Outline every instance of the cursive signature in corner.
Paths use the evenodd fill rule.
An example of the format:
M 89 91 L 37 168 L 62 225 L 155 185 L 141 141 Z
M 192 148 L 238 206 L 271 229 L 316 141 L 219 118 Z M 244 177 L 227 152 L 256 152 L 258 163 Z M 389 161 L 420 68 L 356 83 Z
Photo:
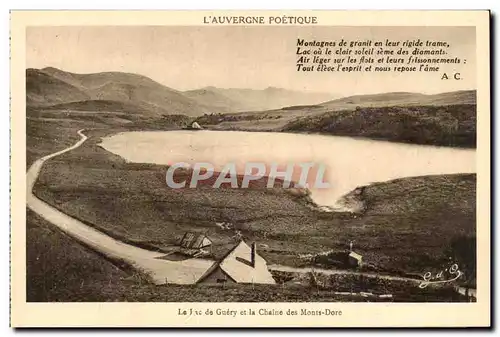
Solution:
M 458 279 L 463 273 L 459 269 L 458 264 L 454 264 L 447 268 L 434 275 L 430 272 L 426 272 L 423 277 L 423 281 L 419 284 L 419 288 L 424 289 L 430 284 L 436 284 L 443 283 L 452 282 Z

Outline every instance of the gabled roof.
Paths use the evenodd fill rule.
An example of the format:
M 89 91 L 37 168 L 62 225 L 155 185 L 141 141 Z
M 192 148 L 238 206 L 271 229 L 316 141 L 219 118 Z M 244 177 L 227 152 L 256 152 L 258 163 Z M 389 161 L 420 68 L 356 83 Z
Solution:
M 192 128 L 197 129 L 201 129 L 201 127 L 197 122 L 193 122 L 191 126 Z
M 276 283 L 268 269 L 266 261 L 259 255 L 255 253 L 255 267 L 252 267 L 250 262 L 251 256 L 251 248 L 242 240 L 241 240 L 221 258 L 219 263 L 216 263 L 197 281 L 200 282 L 206 278 L 219 268 L 228 278 L 238 283 L 255 283 L 274 284 Z
M 193 244 L 193 247 L 196 248 L 198 247 L 201 248 L 208 246 L 212 244 L 212 242 L 209 238 L 204 235 L 199 235 L 196 239 Z
M 251 257 L 251 248 L 242 239 L 227 255 L 220 263 L 219 265 L 223 272 L 236 282 L 241 283 L 256 283 L 275 284 L 275 281 L 268 269 L 266 261 L 256 253 L 255 256 L 255 264 L 253 267 L 248 263 L 240 260 L 245 260 L 250 261 Z

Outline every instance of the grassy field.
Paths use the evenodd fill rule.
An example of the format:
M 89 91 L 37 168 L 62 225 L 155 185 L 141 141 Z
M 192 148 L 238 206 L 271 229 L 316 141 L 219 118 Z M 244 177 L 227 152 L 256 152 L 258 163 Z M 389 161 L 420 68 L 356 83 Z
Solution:
M 98 254 L 70 238 L 32 212 L 27 210 L 27 301 L 32 302 L 105 302 L 115 301 L 140 302 L 266 302 L 272 301 L 289 302 L 335 302 L 339 301 L 346 302 L 366 300 L 358 296 L 336 295 L 335 291 L 343 291 L 348 287 L 352 290 L 365 289 L 385 292 L 392 291 L 394 297 L 389 299 L 371 298 L 370 301 L 461 301 L 465 299 L 449 289 L 428 289 L 422 290 L 412 286 L 402 284 L 389 287 L 385 284 L 366 286 L 366 280 L 359 279 L 341 280 L 342 288 L 336 285 L 334 279 L 328 287 L 300 286 L 239 285 L 215 286 L 205 285 L 179 286 L 174 285 L 158 286 L 148 284 L 143 276 L 131 270 L 127 266 L 114 264 Z
M 362 189 L 354 198 L 363 205 L 363 214 L 335 214 L 318 212 L 307 206 L 303 199 L 280 189 L 266 190 L 199 189 L 180 192 L 167 189 L 164 180 L 166 168 L 158 165 L 128 163 L 97 146 L 102 136 L 122 131 L 147 129 L 160 130 L 177 129 L 190 121 L 184 116 L 166 116 L 152 120 L 122 113 L 85 113 L 37 109 L 28 112 L 27 165 L 37 158 L 64 148 L 77 141 L 76 130 L 93 128 L 88 141 L 78 149 L 47 162 L 43 168 L 34 191 L 41 198 L 67 213 L 120 239 L 150 248 L 169 250 L 176 241 L 176 236 L 187 230 L 207 232 L 218 248 L 214 252 L 215 257 L 237 240 L 237 231 L 250 240 L 257 240 L 259 252 L 270 262 L 296 266 L 306 266 L 312 262 L 297 256 L 347 249 L 348 240 L 355 240 L 355 250 L 363 255 L 365 261 L 376 270 L 396 274 L 422 274 L 428 271 L 436 272 L 446 267 L 451 257 L 471 274 L 475 267 L 455 246 L 462 241 L 475 242 L 475 175 L 457 175 L 411 178 L 376 184 Z M 258 286 L 256 292 L 249 291 L 249 286 L 239 285 L 226 288 L 197 286 L 196 293 L 190 287 L 174 286 L 156 287 L 145 283 L 145 279 L 123 266 L 107 260 L 59 232 L 34 214 L 27 212 L 28 300 L 34 301 L 338 301 L 360 300 L 332 294 L 337 285 L 326 289 Z M 403 285 L 394 301 L 436 301 L 459 300 L 446 289 L 424 291 Z M 220 229 L 215 222 L 228 222 L 234 225 L 231 229 Z M 354 287 L 362 281 L 351 280 L 347 283 Z M 332 267 L 320 262 L 319 267 Z
M 282 131 L 293 132 L 310 132 L 342 136 L 351 136 L 418 144 L 476 148 L 476 106 L 471 104 L 463 104 L 461 105 L 431 106 L 420 106 L 364 108 L 331 112 L 309 117 L 300 118 L 292 121 L 283 127 Z
M 240 232 L 247 240 L 258 240 L 260 253 L 271 263 L 299 266 L 307 265 L 310 261 L 299 259 L 298 255 L 315 254 L 327 251 L 346 249 L 349 241 L 354 239 L 356 251 L 364 255 L 364 260 L 378 269 L 395 273 L 420 274 L 443 267 L 449 261 L 451 244 L 462 237 L 475 238 L 475 175 L 456 175 L 417 177 L 376 184 L 366 187 L 358 197 L 364 206 L 363 214 L 323 213 L 310 208 L 299 198 L 280 189 L 258 189 L 252 190 L 199 188 L 180 191 L 167 188 L 164 180 L 166 168 L 158 165 L 129 163 L 97 146 L 103 133 L 93 131 L 90 139 L 81 147 L 46 163 L 35 186 L 35 192 L 39 197 L 65 212 L 115 237 L 139 245 L 168 251 L 177 241 L 177 237 L 186 231 L 206 232 L 218 247 L 228 248 L 237 240 L 236 231 Z M 222 229 L 215 222 L 230 222 L 234 228 Z
M 286 108 L 264 112 L 254 112 L 234 114 L 216 114 L 200 116 L 196 119 L 198 123 L 212 129 L 223 130 L 274 131 L 305 133 L 316 133 L 342 136 L 363 137 L 373 139 L 418 144 L 474 148 L 476 144 L 476 104 L 458 104 L 456 105 L 433 105 L 366 107 L 362 106 L 339 110 L 322 106 L 302 106 Z
M 394 297 L 387 299 L 373 298 L 369 301 L 462 301 L 465 299 L 448 289 L 421 289 L 405 284 L 395 285 L 379 284 L 367 286 L 365 279 L 341 279 L 342 288 L 332 280 L 328 287 L 323 287 L 288 285 L 284 286 L 254 285 L 203 285 L 181 286 L 172 285 L 158 286 L 148 284 L 143 276 L 122 265 L 116 265 L 62 233 L 31 211 L 27 211 L 27 301 L 32 302 L 108 302 L 112 301 L 143 302 L 267 302 L 271 301 L 290 302 L 335 302 L 339 301 L 346 302 L 366 300 L 358 296 L 336 295 L 336 291 L 364 289 L 387 293 L 391 291 Z
M 235 111 L 233 103 L 258 103 L 264 110 L 264 96 L 252 97 L 250 91 L 230 91 L 213 88 L 194 93 L 195 100 L 144 77 L 126 73 L 72 74 L 53 68 L 27 70 L 27 165 L 45 155 L 67 147 L 78 140 L 76 130 L 85 129 L 90 138 L 82 147 L 46 162 L 35 186 L 35 195 L 66 213 L 121 240 L 152 249 L 168 251 L 174 248 L 178 236 L 189 230 L 207 233 L 214 242 L 213 254 L 216 259 L 241 237 L 259 242 L 258 251 L 271 263 L 298 266 L 336 267 L 332 257 L 346 249 L 350 240 L 354 240 L 355 250 L 363 255 L 366 271 L 420 276 L 429 271 L 436 273 L 455 261 L 466 274 L 468 284 L 475 285 L 475 175 L 459 175 L 424 177 L 396 180 L 358 189 L 347 198 L 359 206 L 360 213 L 322 213 L 311 206 L 307 195 L 291 193 L 280 188 L 243 190 L 202 188 L 179 191 L 167 189 L 165 182 L 165 166 L 129 163 L 97 146 L 101 137 L 123 131 L 144 130 L 175 130 L 186 126 L 196 119 L 203 127 L 225 130 L 275 131 L 313 133 L 363 137 L 424 144 L 475 147 L 475 91 L 428 95 L 405 93 L 391 93 L 347 97 L 327 102 L 317 97 L 318 104 L 288 107 L 269 111 L 220 114 L 225 111 Z M 27 211 L 27 301 L 251 301 L 364 301 L 368 299 L 352 296 L 336 295 L 334 291 L 369 291 L 395 294 L 389 301 L 462 301 L 451 288 L 418 288 L 413 284 L 350 276 L 332 276 L 322 280 L 321 284 L 304 282 L 308 274 L 298 276 L 299 285 L 290 282 L 283 286 L 248 285 L 218 286 L 155 286 L 147 283 L 147 278 L 117 261 L 110 261 L 67 236 L 32 212 Z M 290 94 L 269 88 L 261 92 L 270 99 Z M 286 106 L 288 101 L 268 107 Z M 218 226 L 220 222 L 230 223 L 225 227 Z M 291 93 L 294 102 L 298 98 L 296 93 Z M 284 276 L 274 274 L 279 281 Z M 196 118 L 207 111 L 213 112 Z

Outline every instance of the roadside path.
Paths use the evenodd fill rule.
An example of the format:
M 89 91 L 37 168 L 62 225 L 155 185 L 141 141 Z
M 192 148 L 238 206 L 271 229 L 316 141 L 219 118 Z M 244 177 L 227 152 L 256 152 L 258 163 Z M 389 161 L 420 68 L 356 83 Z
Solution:
M 331 275 L 355 275 L 367 277 L 376 278 L 393 281 L 402 281 L 411 282 L 418 286 L 422 283 L 423 279 L 409 278 L 405 277 L 395 276 L 373 273 L 352 271 L 348 270 L 342 270 L 328 269 L 305 267 L 299 268 L 281 265 L 268 265 L 269 270 L 286 272 L 299 273 L 307 273 L 314 272 L 322 274 Z M 466 290 L 464 287 L 456 286 L 453 288 L 459 293 L 465 296 Z M 469 288 L 469 295 L 476 298 L 476 289 Z M 438 284 L 434 283 L 430 283 L 426 286 L 430 287 L 434 287 Z
M 404 281 L 413 282 L 417 284 L 421 284 L 422 280 L 397 276 L 393 276 L 375 273 L 359 272 L 347 270 L 343 270 L 327 269 L 306 267 L 300 268 L 292 267 L 281 265 L 270 265 L 267 267 L 271 270 L 287 272 L 304 273 L 314 272 L 323 274 L 332 275 L 336 275 L 340 274 L 345 275 L 356 275 L 375 278 L 376 277 L 383 279 L 395 281 Z
M 182 261 L 170 261 L 161 259 L 165 254 L 144 249 L 119 241 L 103 233 L 64 213 L 36 197 L 33 193 L 33 187 L 45 162 L 50 159 L 80 147 L 88 138 L 81 129 L 77 132 L 81 139 L 70 147 L 43 157 L 35 161 L 27 171 L 27 206 L 36 213 L 46 220 L 77 240 L 102 253 L 107 257 L 124 261 L 133 267 L 149 275 L 155 284 L 171 283 L 176 284 L 194 284 L 215 262 L 211 260 L 193 258 Z M 414 282 L 417 286 L 422 280 L 411 278 L 345 270 L 335 270 L 315 268 L 297 268 L 281 265 L 269 265 L 268 270 L 303 273 L 315 272 L 332 275 L 338 274 L 349 275 L 360 275 L 368 277 L 376 277 L 388 280 Z M 461 287 L 456 291 L 465 292 Z
M 82 130 L 78 130 L 78 134 L 81 138 L 77 143 L 63 150 L 53 153 L 35 161 L 27 171 L 27 206 L 37 214 L 69 235 L 79 241 L 102 253 L 107 257 L 124 261 L 133 267 L 149 275 L 155 284 L 173 283 L 178 284 L 193 284 L 213 265 L 214 261 L 202 259 L 189 259 L 182 261 L 171 261 L 159 259 L 166 254 L 144 249 L 119 241 L 103 233 L 64 213 L 36 197 L 33 193 L 33 187 L 45 162 L 50 159 L 77 148 L 83 144 L 87 139 Z

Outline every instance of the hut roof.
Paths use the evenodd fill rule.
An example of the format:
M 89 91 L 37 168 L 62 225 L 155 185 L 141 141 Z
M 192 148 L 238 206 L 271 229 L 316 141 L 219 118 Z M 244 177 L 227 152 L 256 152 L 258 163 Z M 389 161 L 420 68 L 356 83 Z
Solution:
M 202 129 L 202 128 L 197 122 L 193 122 L 191 126 L 193 129 Z
M 241 239 L 234 247 L 224 255 L 218 265 L 227 276 L 238 283 L 254 283 L 275 284 L 275 281 L 269 271 L 265 260 L 255 252 L 253 266 L 251 263 L 252 248 Z M 213 272 L 217 268 L 214 266 L 199 280 L 203 279 Z
M 354 252 L 350 252 L 349 257 L 351 257 L 357 260 L 361 260 L 362 259 L 362 255 L 358 254 Z

